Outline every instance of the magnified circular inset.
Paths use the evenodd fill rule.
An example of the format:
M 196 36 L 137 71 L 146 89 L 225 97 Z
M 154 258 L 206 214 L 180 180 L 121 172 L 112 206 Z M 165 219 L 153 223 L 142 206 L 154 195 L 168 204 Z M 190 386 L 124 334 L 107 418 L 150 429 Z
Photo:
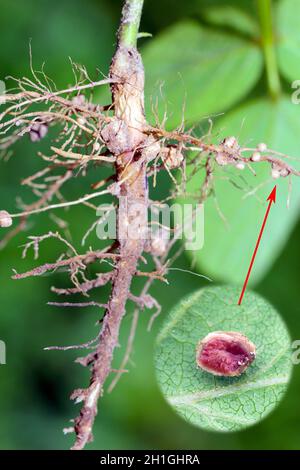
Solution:
M 177 413 L 190 423 L 207 430 L 228 432 L 241 430 L 258 422 L 268 415 L 278 404 L 286 391 L 292 369 L 290 337 L 284 322 L 274 308 L 259 295 L 248 290 L 241 306 L 236 305 L 240 293 L 237 287 L 220 286 L 204 288 L 186 297 L 169 314 L 157 338 L 155 354 L 155 362 L 157 378 L 164 397 Z

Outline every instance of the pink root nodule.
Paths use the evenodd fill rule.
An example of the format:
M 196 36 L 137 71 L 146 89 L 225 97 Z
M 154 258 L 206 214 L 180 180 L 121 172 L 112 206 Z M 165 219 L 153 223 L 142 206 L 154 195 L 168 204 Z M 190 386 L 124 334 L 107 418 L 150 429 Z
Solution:
M 256 356 L 256 346 L 245 336 L 238 332 L 234 332 L 216 331 L 209 334 L 198 343 L 196 353 L 196 360 L 198 367 L 214 375 L 231 377 L 240 376 L 249 366 L 254 360 Z

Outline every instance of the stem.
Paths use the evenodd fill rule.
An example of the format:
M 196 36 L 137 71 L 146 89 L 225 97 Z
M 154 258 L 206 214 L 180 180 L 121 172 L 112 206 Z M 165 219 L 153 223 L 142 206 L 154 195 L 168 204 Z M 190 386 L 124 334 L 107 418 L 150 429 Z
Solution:
M 276 54 L 274 44 L 273 16 L 272 13 L 272 0 L 257 0 L 257 7 L 261 30 L 262 42 L 263 49 L 264 53 L 267 76 L 268 87 L 270 94 L 273 99 L 277 99 L 279 95 L 281 90 L 280 79 L 277 65 Z
M 102 135 L 107 147 L 115 158 L 115 174 L 119 190 L 118 199 L 117 224 L 118 260 L 116 261 L 111 293 L 105 313 L 101 332 L 97 346 L 94 352 L 79 360 L 82 365 L 91 366 L 91 375 L 89 387 L 84 390 L 76 390 L 71 397 L 83 403 L 79 416 L 75 419 L 74 429 L 76 433 L 76 441 L 72 449 L 77 450 L 83 449 L 87 443 L 91 441 L 93 424 L 98 410 L 98 401 L 103 392 L 103 386 L 112 369 L 112 363 L 114 352 L 119 343 L 119 333 L 121 324 L 126 311 L 126 304 L 130 294 L 131 282 L 137 270 L 139 260 L 144 250 L 147 227 L 148 189 L 146 182 L 147 163 L 156 157 L 158 152 L 150 149 L 148 138 L 143 131 L 146 123 L 144 111 L 144 71 L 141 58 L 136 48 L 138 31 L 143 4 L 143 0 L 126 0 L 123 8 L 121 24 L 118 36 L 118 45 L 110 69 L 110 78 L 114 82 L 111 86 L 112 96 L 114 107 L 114 119 L 102 130 Z M 134 225 L 135 236 L 127 229 Z
M 123 5 L 121 24 L 118 33 L 118 42 L 124 46 L 131 47 L 136 47 L 139 28 L 142 11 L 144 0 L 125 0 L 124 7 Z

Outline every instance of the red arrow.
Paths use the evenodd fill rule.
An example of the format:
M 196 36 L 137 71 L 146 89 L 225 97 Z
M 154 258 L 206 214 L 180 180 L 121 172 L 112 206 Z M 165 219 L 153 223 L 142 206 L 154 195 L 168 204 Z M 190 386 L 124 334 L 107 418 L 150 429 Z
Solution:
M 241 305 L 244 295 L 249 279 L 254 262 L 258 249 L 263 233 L 270 210 L 272 203 L 276 203 L 276 184 L 267 199 L 269 203 L 264 219 L 262 224 L 257 242 L 252 256 L 250 264 L 245 281 L 243 287 L 243 288 L 238 301 L 238 305 Z

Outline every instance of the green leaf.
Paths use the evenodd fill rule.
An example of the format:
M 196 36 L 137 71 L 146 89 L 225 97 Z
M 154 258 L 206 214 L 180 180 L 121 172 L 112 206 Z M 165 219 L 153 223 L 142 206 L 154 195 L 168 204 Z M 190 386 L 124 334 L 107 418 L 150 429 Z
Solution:
M 159 113 L 161 117 L 166 109 L 169 118 L 168 125 L 173 126 L 180 124 L 184 108 L 186 121 L 193 122 L 213 113 L 222 112 L 247 94 L 257 81 L 262 69 L 262 58 L 261 53 L 257 46 L 249 41 L 227 34 L 214 32 L 205 29 L 193 22 L 182 22 L 167 30 L 149 43 L 143 50 L 143 56 L 146 72 L 146 95 L 147 113 L 149 118 L 153 117 L 150 100 L 156 107 L 156 99 L 159 103 Z
M 219 279 L 241 284 L 245 277 L 267 206 L 266 200 L 275 183 L 277 184 L 277 202 L 272 207 L 250 279 L 252 283 L 258 282 L 265 274 L 284 246 L 299 215 L 300 181 L 297 177 L 292 177 L 292 188 L 290 209 L 286 208 L 289 191 L 288 178 L 272 180 L 270 164 L 265 163 L 251 164 L 255 168 L 256 176 L 248 169 L 241 171 L 233 167 L 217 167 L 214 173 L 215 197 L 209 197 L 205 204 L 205 237 L 203 249 L 196 253 L 196 261 L 200 270 L 214 279 Z M 218 123 L 220 131 L 219 138 L 234 135 L 238 138 L 241 145 L 254 147 L 261 142 L 265 142 L 269 148 L 286 153 L 291 156 L 300 156 L 299 145 L 300 121 L 299 108 L 286 98 L 275 103 L 266 99 L 258 100 L 244 106 L 229 114 Z M 188 192 L 196 192 L 200 188 L 199 174 L 196 174 L 186 188 Z M 296 168 L 300 168 L 299 161 L 290 160 L 289 163 Z M 254 195 L 245 197 L 248 193 L 262 184 Z M 194 259 L 195 252 L 187 251 Z M 217 205 L 226 221 L 222 220 Z
M 300 30 L 299 26 L 300 8 L 300 4 L 299 0 L 282 0 L 279 4 L 277 14 L 277 25 L 279 41 L 278 45 L 279 63 L 282 72 L 287 79 L 293 81 L 300 78 Z
M 226 27 L 232 28 L 232 29 L 242 33 L 256 38 L 259 34 L 259 27 L 257 21 L 246 11 L 237 7 L 226 4 L 227 5 L 220 5 L 212 7 L 205 9 L 202 13 L 203 17 L 209 22 L 217 26 Z
M 290 378 L 292 365 L 289 334 L 281 318 L 271 305 L 257 294 L 247 291 L 241 306 L 236 305 L 240 290 L 233 287 L 226 286 L 201 289 L 185 298 L 170 313 L 157 339 L 155 358 L 155 363 L 158 381 L 164 396 L 171 406 L 184 418 L 191 423 L 209 430 L 224 431 L 235 431 L 254 424 L 270 413 L 282 398 Z M 256 346 L 256 359 L 241 376 L 232 378 L 214 376 L 196 367 L 196 346 L 209 332 L 220 331 L 237 331 L 247 336 Z

